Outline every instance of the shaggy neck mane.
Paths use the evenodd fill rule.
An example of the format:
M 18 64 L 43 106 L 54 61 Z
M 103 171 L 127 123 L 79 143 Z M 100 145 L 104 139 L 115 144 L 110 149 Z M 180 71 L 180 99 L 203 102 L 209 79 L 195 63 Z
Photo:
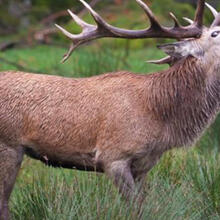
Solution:
M 182 60 L 166 71 L 150 75 L 148 96 L 147 99 L 152 112 L 155 117 L 155 120 L 159 119 L 159 120 L 163 121 L 165 132 L 163 138 L 167 140 L 175 146 L 190 145 L 196 138 L 198 138 L 205 129 L 212 121 L 217 114 L 220 90 L 220 85 L 219 81 L 210 83 L 207 74 L 199 64 L 198 60 L 190 56 L 189 58 Z

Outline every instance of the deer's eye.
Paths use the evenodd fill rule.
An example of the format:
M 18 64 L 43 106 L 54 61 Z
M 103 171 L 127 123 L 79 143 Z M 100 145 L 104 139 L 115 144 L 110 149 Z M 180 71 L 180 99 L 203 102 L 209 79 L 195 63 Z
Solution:
M 211 37 L 215 38 L 216 37 L 220 34 L 220 31 L 214 31 L 211 35 Z

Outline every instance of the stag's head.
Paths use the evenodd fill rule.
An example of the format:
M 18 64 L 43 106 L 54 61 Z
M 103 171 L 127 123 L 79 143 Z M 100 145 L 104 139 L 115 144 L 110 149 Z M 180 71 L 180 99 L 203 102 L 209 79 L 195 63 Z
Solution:
M 189 18 L 183 18 L 190 24 L 187 26 L 182 26 L 173 13 L 169 13 L 174 22 L 174 27 L 165 27 L 160 24 L 148 6 L 142 0 L 136 0 L 137 2 L 145 12 L 149 19 L 150 23 L 150 27 L 142 30 L 129 30 L 115 27 L 109 24 L 83 0 L 79 0 L 89 11 L 93 17 L 97 25 L 92 25 L 85 22 L 80 18 L 69 10 L 68 11 L 71 16 L 83 29 L 82 33 L 76 35 L 70 33 L 58 25 L 56 25 L 72 42 L 68 53 L 64 55 L 63 61 L 67 60 L 75 49 L 86 42 L 99 38 L 107 37 L 116 38 L 138 39 L 143 38 L 166 38 L 177 39 L 178 41 L 174 43 L 159 46 L 159 48 L 169 55 L 161 60 L 149 61 L 156 64 L 164 64 L 166 63 L 172 65 L 185 58 L 191 56 L 196 58 L 199 60 L 203 59 L 204 64 L 210 64 L 215 60 L 220 58 L 220 14 L 211 6 L 204 1 L 206 0 L 198 0 L 197 7 L 194 20 L 190 20 Z M 215 18 L 211 26 L 208 28 L 203 25 L 203 19 L 205 4 L 212 12 Z
M 159 48 L 169 55 L 169 56 L 162 60 L 153 62 L 156 63 L 161 63 L 170 62 L 170 64 L 174 63 L 182 59 L 190 56 L 202 61 L 201 64 L 203 64 L 207 66 L 215 65 L 215 62 L 218 66 L 219 65 L 217 61 L 220 57 L 220 13 L 217 12 L 213 7 L 206 3 L 206 6 L 210 9 L 213 14 L 215 18 L 213 22 L 210 27 L 206 27 L 204 26 L 202 27 L 202 31 L 200 37 L 196 38 L 197 37 L 186 39 L 181 39 L 180 41 L 173 43 L 159 46 Z M 186 20 L 193 26 L 194 22 L 187 18 L 183 18 Z M 220 72 L 220 68 L 218 68 L 219 70 Z

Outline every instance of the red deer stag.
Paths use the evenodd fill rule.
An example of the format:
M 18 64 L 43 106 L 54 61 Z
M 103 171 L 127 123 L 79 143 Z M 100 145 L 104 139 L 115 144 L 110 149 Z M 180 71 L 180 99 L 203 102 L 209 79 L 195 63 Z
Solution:
M 81 170 L 104 172 L 111 178 L 124 196 L 129 197 L 134 196 L 135 185 L 143 180 L 147 173 L 154 165 L 164 152 L 174 147 L 179 147 L 189 145 L 199 137 L 215 118 L 219 110 L 220 94 L 220 13 L 207 4 L 216 18 L 209 29 L 203 26 L 203 17 L 205 4 L 204 0 L 198 0 L 197 10 L 194 21 L 186 18 L 191 24 L 187 26 L 181 26 L 174 15 L 170 14 L 174 22 L 174 26 L 170 28 L 160 25 L 152 12 L 145 3 L 140 0 L 136 0 L 146 13 L 152 25 L 148 29 L 140 30 L 127 30 L 114 27 L 105 22 L 86 2 L 80 0 L 93 16 L 98 25 L 90 25 L 82 20 L 70 11 L 69 12 L 72 17 L 83 29 L 81 34 L 75 35 L 68 32 L 61 27 L 57 26 L 73 43 L 63 61 L 67 59 L 76 47 L 94 39 L 105 37 L 126 38 L 134 39 L 141 38 L 171 38 L 180 40 L 175 43 L 160 46 L 169 56 L 161 60 L 152 62 L 159 64 L 167 63 L 172 66 L 167 70 L 148 75 L 140 75 L 125 71 L 113 73 L 82 79 L 73 79 L 61 77 L 10 71 L 0 73 L 0 220 L 9 220 L 8 201 L 24 154 L 55 167 L 73 168 Z

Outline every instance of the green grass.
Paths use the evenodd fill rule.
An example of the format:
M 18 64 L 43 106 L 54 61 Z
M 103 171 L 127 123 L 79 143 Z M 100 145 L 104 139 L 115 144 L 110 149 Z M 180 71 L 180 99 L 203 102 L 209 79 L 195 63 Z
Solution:
M 10 62 L 15 62 L 22 66 L 35 72 L 49 74 L 73 77 L 83 77 L 95 75 L 100 74 L 106 72 L 110 72 L 120 70 L 126 70 L 138 72 L 142 73 L 151 72 L 157 70 L 163 69 L 165 67 L 156 66 L 152 64 L 148 64 L 144 61 L 152 59 L 159 56 L 162 57 L 163 53 L 159 51 L 151 50 L 153 49 L 139 50 L 132 50 L 127 54 L 123 51 L 116 48 L 111 49 L 107 48 L 103 48 L 99 45 L 95 45 L 90 47 L 89 49 L 82 48 L 78 49 L 66 63 L 62 64 L 60 62 L 66 50 L 62 48 L 58 48 L 42 46 L 33 48 L 11 50 L 6 53 L 0 52 L 0 58 L 7 58 Z M 4 63 L 0 61 L 0 71 L 7 70 L 16 70 L 17 68 L 11 65 Z
M 12 219 L 19 220 L 27 219 L 46 220 L 89 219 L 130 220 L 134 219 L 161 220 L 200 220 L 215 220 L 220 219 L 220 159 L 219 148 L 220 138 L 219 134 L 220 128 L 220 119 L 218 118 L 216 122 L 206 133 L 202 139 L 198 142 L 196 147 L 185 149 L 175 149 L 165 154 L 160 161 L 148 175 L 145 187 L 145 193 L 146 197 L 141 211 L 142 215 L 136 211 L 139 209 L 136 204 L 125 202 L 112 184 L 104 175 L 70 170 L 49 168 L 39 162 L 26 158 L 23 163 L 11 199 L 10 204 L 12 215 Z M 43 46 L 29 49 L 22 49 L 12 50 L 5 53 L 0 53 L 0 57 L 5 58 L 35 72 L 73 77 L 85 77 L 121 69 L 144 73 L 152 72 L 161 69 L 166 68 L 166 66 L 160 67 L 144 63 L 145 60 L 158 58 L 164 56 L 161 52 L 152 49 L 132 50 L 127 54 L 121 50 L 105 48 L 103 49 L 99 45 L 95 45 L 88 48 L 82 48 L 75 53 L 68 62 L 60 65 L 59 61 L 65 52 L 63 48 L 55 48 Z M 16 69 L 14 66 L 0 62 L 0 70 Z

